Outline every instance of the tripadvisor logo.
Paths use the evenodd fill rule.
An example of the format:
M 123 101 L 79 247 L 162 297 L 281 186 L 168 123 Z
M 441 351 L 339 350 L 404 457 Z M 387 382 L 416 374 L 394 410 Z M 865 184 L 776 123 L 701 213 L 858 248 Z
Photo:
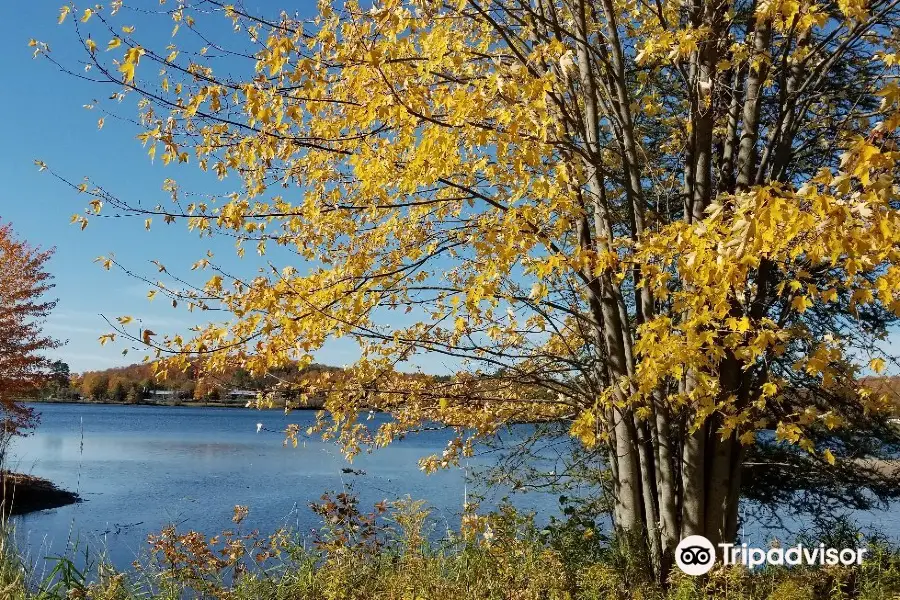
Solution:
M 721 543 L 717 545 L 724 565 L 742 564 L 750 568 L 765 565 L 791 566 L 803 564 L 810 565 L 861 565 L 867 548 L 826 548 L 823 543 L 816 546 L 806 546 L 802 544 L 787 548 L 771 548 L 767 550 L 742 544 Z M 716 561 L 716 548 L 706 537 L 694 535 L 684 538 L 678 545 L 675 552 L 676 565 L 685 573 L 694 576 L 703 575 L 711 570 Z
M 715 548 L 711 542 L 703 536 L 695 535 L 691 535 L 681 540 L 676 549 L 675 558 L 677 566 L 686 574 L 696 576 L 705 574 L 712 568 L 715 562 Z

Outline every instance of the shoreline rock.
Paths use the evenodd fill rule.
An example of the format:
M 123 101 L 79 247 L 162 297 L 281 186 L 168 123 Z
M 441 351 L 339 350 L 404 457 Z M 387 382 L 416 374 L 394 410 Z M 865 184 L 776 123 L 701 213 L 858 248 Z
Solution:
M 45 479 L 25 474 L 3 471 L 0 475 L 0 513 L 4 517 L 18 515 L 70 505 L 82 501 L 78 494 L 58 488 L 55 484 Z

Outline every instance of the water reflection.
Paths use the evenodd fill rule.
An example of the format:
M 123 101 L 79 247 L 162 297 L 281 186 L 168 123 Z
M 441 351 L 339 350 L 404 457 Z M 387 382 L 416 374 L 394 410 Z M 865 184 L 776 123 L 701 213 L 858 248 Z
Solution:
M 310 412 L 284 413 L 234 409 L 105 406 L 101 405 L 36 405 L 43 417 L 37 434 L 14 442 L 15 468 L 43 477 L 82 495 L 84 503 L 16 518 L 17 537 L 31 548 L 32 556 L 59 555 L 76 540 L 83 546 L 102 547 L 117 566 L 126 567 L 145 550 L 146 536 L 170 523 L 211 534 L 229 528 L 234 504 L 250 505 L 252 511 L 243 526 L 266 532 L 285 525 L 305 532 L 319 523 L 307 506 L 325 492 L 352 487 L 364 507 L 381 500 L 408 496 L 429 501 L 442 528 L 457 528 L 465 492 L 463 469 L 454 469 L 427 476 L 418 469 L 417 459 L 443 449 L 449 435 L 435 430 L 409 436 L 382 450 L 359 456 L 351 466 L 365 475 L 343 472 L 348 465 L 336 447 L 313 437 L 298 449 L 283 446 L 280 434 L 257 432 L 256 423 L 262 421 L 268 430 L 280 430 L 289 422 L 310 426 L 315 416 Z M 537 494 L 516 497 L 517 505 L 545 516 L 555 510 L 555 499 Z M 490 490 L 488 505 L 509 491 L 496 486 Z M 375 424 L 386 417 L 378 415 Z

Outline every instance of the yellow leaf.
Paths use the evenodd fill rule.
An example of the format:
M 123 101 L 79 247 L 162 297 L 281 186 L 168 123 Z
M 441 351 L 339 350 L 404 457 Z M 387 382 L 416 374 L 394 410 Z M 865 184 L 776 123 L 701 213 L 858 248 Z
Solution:
M 826 449 L 823 453 L 823 456 L 827 462 L 831 465 L 835 465 L 835 458 L 830 449 Z
M 112 50 L 119 47 L 121 45 L 121 41 L 119 38 L 115 38 L 109 41 L 107 48 L 107 51 Z
M 133 33 L 135 29 L 134 26 L 124 26 L 121 28 L 123 33 L 129 34 Z
M 826 426 L 830 431 L 841 425 L 842 419 L 838 416 L 833 413 L 829 412 L 824 417 L 824 422 Z
M 126 62 L 119 66 L 118 70 L 123 73 L 124 79 L 124 83 L 128 84 L 132 82 L 134 78 L 135 69 L 135 65 L 130 62 Z
M 457 333 L 461 333 L 465 331 L 466 325 L 466 320 L 462 317 L 458 317 L 455 322 L 455 329 Z
M 112 261 L 109 257 L 100 256 L 95 259 L 94 262 L 100 262 L 102 267 L 106 269 L 106 270 L 110 270 L 112 265 Z M 77 215 L 73 217 L 73 223 L 77 219 Z
M 592 411 L 586 409 L 576 418 L 572 422 L 570 429 L 570 435 L 581 440 L 584 445 L 588 447 L 592 447 L 596 445 L 597 440 L 596 435 L 596 419 Z
M 811 304 L 808 301 L 807 297 L 802 295 L 798 295 L 793 298 L 792 303 L 792 307 L 800 313 L 804 313 Z
M 121 325 L 126 325 L 132 322 L 133 320 L 134 319 L 130 316 L 121 316 L 123 317 L 118 317 L 117 320 Z
M 147 218 L 145 221 L 145 228 L 148 230 L 150 230 L 152 221 L 152 218 Z
M 86 23 L 91 17 L 93 14 L 93 10 L 89 8 L 86 8 L 84 12 L 82 18 L 80 19 L 82 23 Z
M 88 38 L 85 42 L 85 45 L 90 53 L 94 54 L 96 50 L 96 44 L 92 39 Z
M 62 24 L 66 18 L 70 11 L 70 7 L 68 6 L 63 6 L 60 10 L 60 14 L 58 20 L 58 24 Z
M 880 358 L 875 358 L 870 361 L 869 366 L 876 374 L 880 373 L 884 370 L 885 366 L 885 361 Z
M 105 119 L 102 117 L 98 119 L 98 129 L 102 129 L 104 125 Z

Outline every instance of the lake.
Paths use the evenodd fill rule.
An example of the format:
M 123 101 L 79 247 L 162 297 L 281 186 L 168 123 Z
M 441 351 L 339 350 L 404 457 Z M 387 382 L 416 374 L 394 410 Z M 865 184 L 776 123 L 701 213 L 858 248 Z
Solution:
M 133 560 L 145 555 L 147 535 L 175 523 L 181 532 L 192 529 L 212 536 L 230 527 L 235 504 L 250 506 L 249 516 L 242 525 L 244 531 L 257 529 L 266 534 L 283 525 L 305 534 L 321 523 L 307 506 L 328 491 L 341 491 L 350 486 L 366 512 L 376 502 L 408 496 L 426 501 L 433 510 L 436 534 L 457 528 L 465 497 L 473 491 L 466 484 L 464 467 L 426 475 L 418 469 L 417 459 L 443 450 L 450 433 L 430 429 L 359 457 L 349 466 L 335 445 L 311 436 L 297 448 L 283 446 L 280 432 L 289 422 L 309 426 L 315 420 L 313 411 L 299 411 L 286 416 L 281 412 L 246 409 L 62 404 L 35 404 L 42 421 L 34 435 L 13 441 L 11 468 L 45 478 L 82 496 L 82 503 L 14 518 L 18 547 L 27 547 L 30 561 L 71 553 L 72 546 L 101 551 L 119 568 L 127 568 Z M 511 494 L 512 503 L 522 510 L 534 511 L 539 524 L 559 513 L 556 494 Z M 900 507 L 876 513 L 853 513 L 853 517 L 864 527 L 873 525 L 896 540 L 900 537 Z M 748 524 L 742 531 L 743 541 L 764 544 L 773 532 Z M 510 490 L 491 485 L 481 506 L 485 509 L 493 508 Z M 469 460 L 469 468 L 491 464 L 491 454 Z M 531 431 L 528 425 L 515 426 L 510 436 L 524 435 Z M 554 456 L 548 456 L 540 469 L 555 469 Z M 802 521 L 784 514 L 784 521 L 802 527 Z M 388 419 L 386 415 L 376 414 L 373 425 Z M 348 466 L 365 474 L 344 473 Z M 257 434 L 257 423 L 263 423 L 264 430 Z
M 241 527 L 269 532 L 282 525 L 304 533 L 320 524 L 308 506 L 327 491 L 342 491 L 349 485 L 360 498 L 360 509 L 369 510 L 375 502 L 406 497 L 428 501 L 440 529 L 457 529 L 465 495 L 469 492 L 462 467 L 427 475 L 418 469 L 417 459 L 443 450 L 450 433 L 426 430 L 368 454 L 359 455 L 350 466 L 335 445 L 312 436 L 297 448 L 283 446 L 282 430 L 290 422 L 306 427 L 314 422 L 313 411 L 298 411 L 286 416 L 282 412 L 247 409 L 64 404 L 33 404 L 42 420 L 34 435 L 13 441 L 11 469 L 46 478 L 63 488 L 80 493 L 82 503 L 14 518 L 18 543 L 27 546 L 32 559 L 62 555 L 75 544 L 81 549 L 103 550 L 117 567 L 126 568 L 147 550 L 146 537 L 170 524 L 212 535 L 230 527 L 235 504 L 250 506 L 250 514 Z M 539 520 L 557 512 L 556 496 L 533 493 L 513 497 L 516 507 L 537 512 Z M 482 506 L 494 506 L 509 490 L 494 486 Z M 471 459 L 469 466 L 486 463 L 490 458 Z M 347 474 L 342 469 L 349 466 L 366 474 Z M 379 413 L 373 417 L 376 424 L 389 418 Z M 265 430 L 256 433 L 260 421 Z

